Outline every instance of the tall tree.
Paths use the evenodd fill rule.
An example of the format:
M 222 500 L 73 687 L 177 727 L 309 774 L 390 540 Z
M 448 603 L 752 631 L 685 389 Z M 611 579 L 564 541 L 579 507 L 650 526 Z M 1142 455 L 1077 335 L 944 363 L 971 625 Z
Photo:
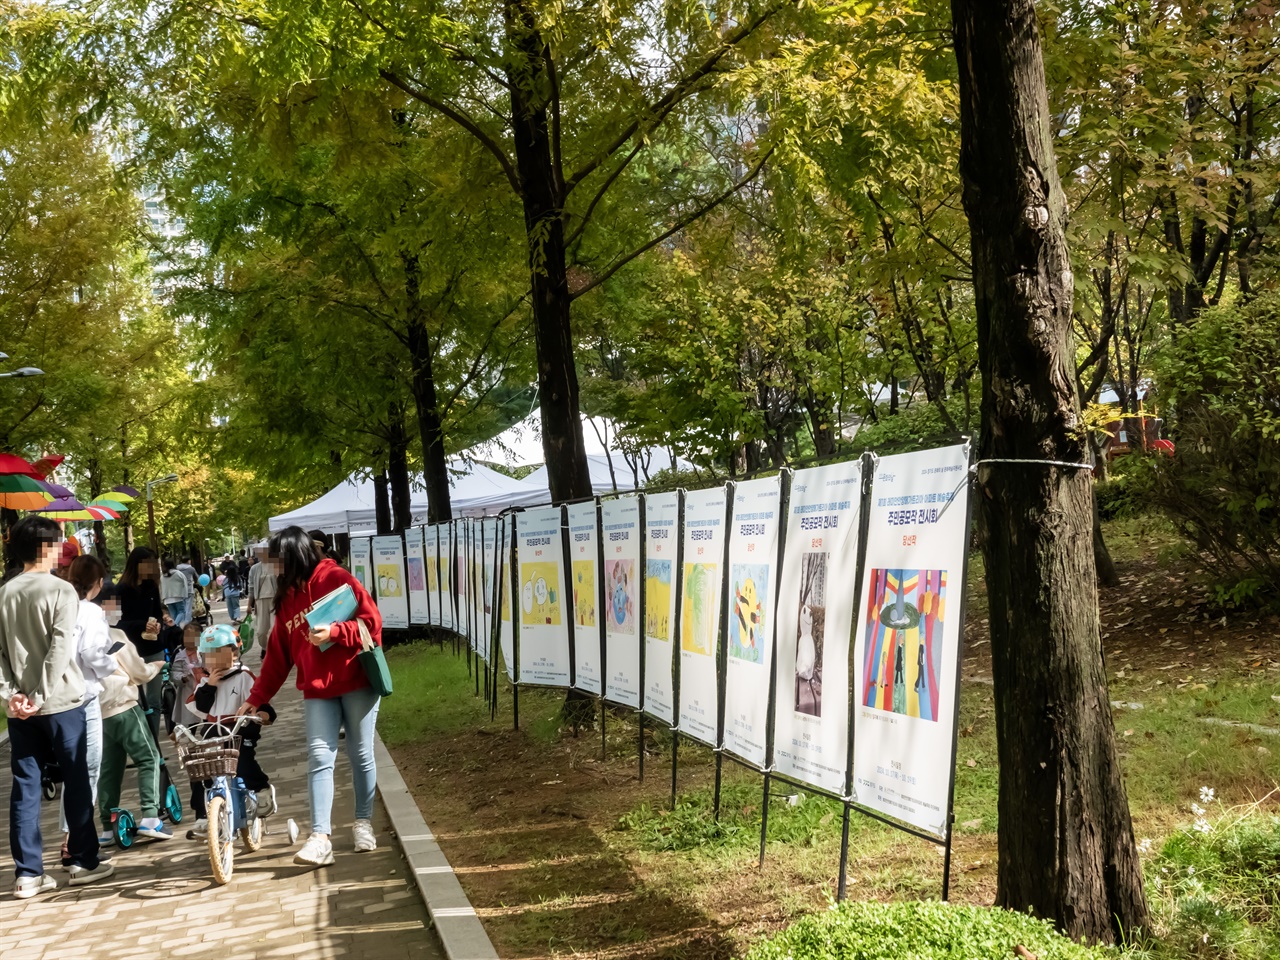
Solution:
M 963 199 L 970 223 L 983 395 L 979 477 L 979 512 L 988 586 L 1000 765 L 997 904 L 1046 916 L 1071 935 L 1110 942 L 1145 925 L 1147 905 L 1115 740 L 1101 650 L 1092 536 L 1089 470 L 1059 465 L 1088 463 L 1089 453 L 1081 426 L 1071 322 L 1072 275 L 1065 237 L 1065 202 L 1057 172 L 1036 10 L 1031 0 L 951 0 L 959 74 Z

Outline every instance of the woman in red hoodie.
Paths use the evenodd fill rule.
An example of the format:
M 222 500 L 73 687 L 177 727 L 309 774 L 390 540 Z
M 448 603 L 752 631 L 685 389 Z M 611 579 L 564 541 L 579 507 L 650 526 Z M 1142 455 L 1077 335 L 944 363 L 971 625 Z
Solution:
M 269 556 L 283 564 L 274 600 L 275 620 L 260 674 L 240 712 L 254 712 L 271 701 L 296 665 L 297 685 L 304 695 L 304 715 L 309 754 L 308 773 L 312 834 L 293 859 L 303 865 L 321 866 L 333 863 L 330 819 L 334 795 L 333 778 L 340 730 L 344 728 L 356 795 L 354 837 L 356 851 L 370 851 L 377 848 L 371 822 L 376 784 L 373 738 L 380 697 L 371 687 L 357 656 L 363 647 L 356 620 L 310 627 L 305 616 L 312 604 L 344 585 L 350 586 L 359 602 L 356 617 L 365 624 L 374 642 L 380 645 L 382 621 L 374 600 L 358 580 L 332 560 L 321 556 L 308 533 L 295 525 L 276 534 L 269 543 Z

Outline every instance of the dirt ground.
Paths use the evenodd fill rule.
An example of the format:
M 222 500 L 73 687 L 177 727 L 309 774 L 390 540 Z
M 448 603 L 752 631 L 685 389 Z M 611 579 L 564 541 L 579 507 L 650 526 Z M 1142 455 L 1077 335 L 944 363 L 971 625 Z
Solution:
M 403 774 L 503 958 L 566 957 L 714 960 L 739 956 L 749 941 L 785 925 L 797 913 L 820 908 L 834 895 L 840 825 L 837 813 L 822 816 L 823 840 L 782 849 L 773 844 L 764 869 L 757 868 L 754 843 L 717 851 L 659 852 L 645 847 L 619 820 L 636 808 L 664 809 L 670 798 L 670 746 L 661 736 L 650 739 L 645 782 L 638 782 L 634 719 L 609 718 L 608 759 L 602 762 L 599 730 L 563 734 L 550 745 L 527 730 L 536 717 L 553 715 L 559 701 L 552 695 L 526 694 L 521 704 L 525 730 L 511 730 L 509 689 L 504 686 L 500 719 L 484 728 L 392 748 Z M 1120 561 L 1122 584 L 1102 592 L 1104 643 L 1109 678 L 1140 673 L 1171 689 L 1193 686 L 1202 673 L 1224 663 L 1275 669 L 1277 617 L 1221 618 L 1189 567 L 1159 563 L 1149 554 Z M 856 898 L 937 897 L 942 867 L 941 849 L 884 828 L 868 829 L 864 819 L 854 834 L 849 895 Z M 990 719 L 990 659 L 984 588 L 978 571 L 971 585 L 962 676 L 962 738 Z M 990 904 L 995 886 L 995 824 L 974 820 L 956 829 L 952 899 Z M 709 753 L 680 747 L 679 792 L 707 791 L 714 769 Z M 760 775 L 729 770 L 726 782 L 760 784 Z M 985 788 L 994 795 L 994 756 Z

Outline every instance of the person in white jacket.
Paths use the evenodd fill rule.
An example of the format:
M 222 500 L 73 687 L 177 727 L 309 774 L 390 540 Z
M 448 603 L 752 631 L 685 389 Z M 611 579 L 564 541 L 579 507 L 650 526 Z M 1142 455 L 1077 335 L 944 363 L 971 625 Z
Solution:
M 68 569 L 66 579 L 75 588 L 80 599 L 74 636 L 76 641 L 76 661 L 84 676 L 86 719 L 86 757 L 89 769 L 91 793 L 95 801 L 102 755 L 102 717 L 98 698 L 102 690 L 102 682 L 115 671 L 117 665 L 109 650 L 111 643 L 105 611 L 94 601 L 102 589 L 106 570 L 102 562 L 90 554 L 75 557 Z M 59 800 L 59 822 L 63 833 L 62 860 L 64 866 L 71 866 L 68 848 L 69 830 L 66 815 L 64 794 Z

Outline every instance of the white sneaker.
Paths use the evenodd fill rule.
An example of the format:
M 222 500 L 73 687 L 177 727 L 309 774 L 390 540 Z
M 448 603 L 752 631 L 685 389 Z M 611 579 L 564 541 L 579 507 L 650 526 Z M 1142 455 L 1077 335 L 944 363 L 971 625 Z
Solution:
M 57 886 L 55 879 L 47 874 L 43 874 L 35 877 L 29 876 L 20 877 L 16 879 L 14 890 L 14 896 L 19 899 L 28 899 L 41 893 L 55 890 Z
M 155 818 L 144 818 L 138 825 L 137 835 L 156 840 L 167 840 L 172 838 L 172 831 L 157 817 Z
M 274 784 L 269 784 L 265 791 L 259 791 L 257 795 L 256 816 L 260 818 L 265 818 L 271 816 L 278 809 Z
M 331 841 L 328 836 L 314 832 L 294 857 L 294 862 L 301 865 L 310 866 L 324 866 L 333 864 L 334 860 Z
M 187 833 L 187 839 L 205 839 L 208 835 L 208 823 L 207 819 L 197 819 L 190 830 Z
M 371 821 L 364 819 L 356 819 L 354 823 L 353 833 L 355 850 L 359 852 L 368 852 L 376 849 L 377 844 Z
M 109 861 L 99 863 L 97 867 L 91 870 L 78 865 L 73 865 L 70 869 L 70 876 L 69 885 L 76 886 L 91 884 L 111 877 L 115 871 L 114 865 Z
M 116 838 L 114 832 L 105 829 L 103 832 L 99 833 L 98 838 L 99 844 L 102 846 L 114 844 Z

